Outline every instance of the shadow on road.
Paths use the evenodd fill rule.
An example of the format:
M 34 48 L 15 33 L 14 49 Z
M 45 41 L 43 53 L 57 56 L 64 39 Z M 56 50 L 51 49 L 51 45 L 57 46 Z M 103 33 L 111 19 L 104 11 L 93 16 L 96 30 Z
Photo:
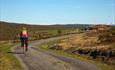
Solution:
M 17 54 L 25 54 L 22 52 L 8 52 L 6 53 Z

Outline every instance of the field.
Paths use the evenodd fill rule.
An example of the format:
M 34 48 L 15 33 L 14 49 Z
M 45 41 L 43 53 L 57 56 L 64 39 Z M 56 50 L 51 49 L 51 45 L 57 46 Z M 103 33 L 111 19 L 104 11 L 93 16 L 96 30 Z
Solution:
M 114 68 L 115 66 L 115 62 L 114 64 L 115 60 L 114 61 L 115 57 L 115 27 L 113 27 L 109 30 L 105 31 L 95 31 L 97 32 L 92 31 L 81 34 L 79 34 L 74 37 L 64 39 L 49 43 L 49 45 L 43 45 L 42 48 L 43 49 L 57 52 L 58 53 L 69 56 L 75 58 L 79 58 L 86 61 L 88 60 L 89 63 L 90 61 L 97 65 L 101 67 L 105 70 L 114 70 L 113 66 Z
M 14 23 L 4 22 L 0 21 L 0 41 L 9 40 L 17 40 L 15 41 L 19 40 L 20 34 L 23 28 L 23 27 L 27 27 L 26 28 L 28 31 L 29 36 L 29 40 L 39 40 L 39 39 L 52 37 L 66 34 L 75 32 L 78 27 L 79 29 L 83 27 L 85 25 L 34 25 L 20 24 Z
M 14 44 L 6 42 L 0 42 L 0 70 L 23 70 L 23 69 L 21 65 L 17 59 L 16 59 L 12 53 L 9 52 L 11 52 L 11 48 L 15 45 Z

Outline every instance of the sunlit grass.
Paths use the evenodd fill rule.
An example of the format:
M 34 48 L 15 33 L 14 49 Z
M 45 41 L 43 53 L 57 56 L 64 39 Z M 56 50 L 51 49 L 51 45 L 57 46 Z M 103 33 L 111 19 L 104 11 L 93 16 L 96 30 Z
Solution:
M 18 61 L 14 56 L 12 53 L 8 53 L 11 52 L 11 48 L 15 45 L 11 44 L 4 44 L 0 43 L 0 70 L 23 70 L 23 68 L 22 68 L 20 63 Z
M 79 55 L 77 54 L 71 54 L 66 52 L 62 50 L 55 50 L 49 49 L 49 46 L 56 42 L 57 41 L 52 41 L 54 42 L 50 42 L 44 45 L 41 45 L 41 49 L 44 50 L 52 52 L 57 53 L 64 56 L 69 57 L 70 57 L 84 61 L 88 63 L 94 64 L 99 67 L 103 69 L 101 70 L 114 70 L 114 67 L 111 66 L 104 63 L 105 62 L 97 61 L 93 60 L 88 58 L 89 57 Z

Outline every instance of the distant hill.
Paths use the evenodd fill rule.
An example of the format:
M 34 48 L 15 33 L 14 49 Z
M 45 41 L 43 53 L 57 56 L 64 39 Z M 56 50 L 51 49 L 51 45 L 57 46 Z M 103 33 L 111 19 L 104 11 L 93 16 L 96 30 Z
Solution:
M 27 28 L 29 32 L 43 31 L 50 30 L 60 30 L 58 29 L 62 30 L 66 30 L 80 28 L 84 28 L 89 25 L 74 24 L 62 25 L 33 25 L 25 24 L 21 23 L 23 24 L 13 23 L 8 22 L 0 21 L 0 40 L 11 40 L 15 39 L 16 34 L 17 35 L 19 35 L 20 32 L 23 27 L 26 27 Z

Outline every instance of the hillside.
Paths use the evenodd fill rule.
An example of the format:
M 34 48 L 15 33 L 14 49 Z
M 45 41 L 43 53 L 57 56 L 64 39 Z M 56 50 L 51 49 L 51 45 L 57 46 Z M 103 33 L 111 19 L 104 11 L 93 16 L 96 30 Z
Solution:
M 43 36 L 47 37 L 48 35 L 48 38 L 51 34 L 51 36 L 55 36 L 57 31 L 59 31 L 59 29 L 62 33 L 66 32 L 70 32 L 76 29 L 77 28 L 83 29 L 85 26 L 89 26 L 87 25 L 74 24 L 64 25 L 31 25 L 25 24 L 21 23 L 23 24 L 12 23 L 8 22 L 0 21 L 0 40 L 17 40 L 21 31 L 23 27 L 26 27 L 29 33 L 29 36 L 31 40 L 35 39 L 39 39 L 39 36 Z

